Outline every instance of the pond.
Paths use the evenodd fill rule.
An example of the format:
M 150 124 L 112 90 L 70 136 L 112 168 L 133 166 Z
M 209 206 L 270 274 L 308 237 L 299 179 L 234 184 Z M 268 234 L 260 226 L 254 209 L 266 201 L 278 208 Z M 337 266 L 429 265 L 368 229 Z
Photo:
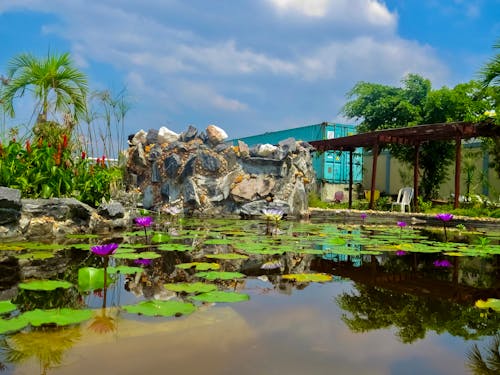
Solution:
M 138 374 L 419 374 L 470 374 L 472 366 L 494 366 L 487 360 L 499 351 L 500 305 L 500 232 L 468 231 L 466 227 L 456 228 L 451 220 L 442 227 L 422 228 L 401 222 L 380 226 L 363 216 L 352 223 L 331 221 L 243 220 L 158 218 L 131 232 L 103 234 L 98 236 L 69 236 L 57 243 L 0 243 L 0 354 L 1 372 L 8 374 Z M 89 249 L 104 244 L 116 248 L 111 256 L 99 256 Z

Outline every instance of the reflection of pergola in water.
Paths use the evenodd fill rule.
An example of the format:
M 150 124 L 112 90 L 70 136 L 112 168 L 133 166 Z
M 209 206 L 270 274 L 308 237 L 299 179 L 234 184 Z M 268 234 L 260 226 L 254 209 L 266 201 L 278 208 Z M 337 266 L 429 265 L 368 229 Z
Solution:
M 414 171 L 413 175 L 414 195 L 413 205 L 417 206 L 418 188 L 419 150 L 422 143 L 433 141 L 455 141 L 455 184 L 454 207 L 458 209 L 460 190 L 461 140 L 479 137 L 500 137 L 500 126 L 496 125 L 491 120 L 478 123 L 464 122 L 429 124 L 401 128 L 381 130 L 332 139 L 308 142 L 318 151 L 326 151 L 330 150 L 349 151 L 350 168 L 349 179 L 349 209 L 352 205 L 353 170 L 352 165 L 354 150 L 359 147 L 371 148 L 373 153 L 371 188 L 369 209 L 373 209 L 376 174 L 377 170 L 377 159 L 380 149 L 389 144 L 400 144 L 414 147 Z

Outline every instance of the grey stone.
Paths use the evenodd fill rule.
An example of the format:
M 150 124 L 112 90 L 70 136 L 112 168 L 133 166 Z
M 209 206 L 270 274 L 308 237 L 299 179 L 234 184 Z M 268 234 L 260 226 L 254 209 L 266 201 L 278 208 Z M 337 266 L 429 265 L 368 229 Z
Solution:
M 168 177 L 172 179 L 176 177 L 179 170 L 181 166 L 181 161 L 180 157 L 176 154 L 172 154 L 165 158 L 164 165 L 164 169 Z
M 151 167 L 152 169 L 151 182 L 156 183 L 161 182 L 161 177 L 160 170 L 156 161 L 152 163 Z
M 155 144 L 150 150 L 148 157 L 151 162 L 155 161 L 161 156 L 162 152 L 161 146 L 157 144 Z
M 220 160 L 216 157 L 207 152 L 200 152 L 199 155 L 201 166 L 204 170 L 211 172 L 215 172 L 219 170 L 221 166 L 221 164 Z
M 191 125 L 189 125 L 187 130 L 184 132 L 180 134 L 179 139 L 182 142 L 188 142 L 192 140 L 197 136 L 198 132 L 198 130 L 194 127 Z
M 197 193 L 195 184 L 191 178 L 188 178 L 184 181 L 183 186 L 183 191 L 184 199 L 185 203 L 192 206 L 197 207 L 200 205 L 199 197 Z
M 149 129 L 146 138 L 146 144 L 150 145 L 151 144 L 157 144 L 158 142 L 158 137 L 159 131 L 156 129 Z
M 154 204 L 154 200 L 153 187 L 149 185 L 144 189 L 143 196 L 143 207 L 148 210 L 153 208 Z
M 222 152 L 228 149 L 229 147 L 229 145 L 225 143 L 219 143 L 221 144 L 217 144 L 214 148 L 214 151 L 218 153 Z
M 196 156 L 195 155 L 191 155 L 189 159 L 187 160 L 181 173 L 179 179 L 181 181 L 183 181 L 188 178 L 194 175 L 195 168 Z
M 142 144 L 138 143 L 135 147 L 132 156 L 132 163 L 135 165 L 143 168 L 147 166 L 147 162 Z
M 101 205 L 98 209 L 98 213 L 102 216 L 109 219 L 114 219 L 123 218 L 125 214 L 125 209 L 123 205 L 119 202 L 109 202 L 111 203 Z
M 263 199 L 250 202 L 242 205 L 240 211 L 240 215 L 244 217 L 263 217 L 263 209 L 274 209 L 279 210 L 283 212 L 284 216 L 288 215 L 290 212 L 290 207 L 288 203 L 284 201 L 278 200 L 274 200 L 273 202 L 269 202 L 264 199 Z

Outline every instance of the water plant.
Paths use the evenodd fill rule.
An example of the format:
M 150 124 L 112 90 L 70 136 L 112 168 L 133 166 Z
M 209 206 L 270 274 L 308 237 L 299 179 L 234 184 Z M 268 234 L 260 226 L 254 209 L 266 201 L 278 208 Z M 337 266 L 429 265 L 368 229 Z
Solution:
M 437 219 L 442 221 L 443 225 L 444 232 L 445 238 L 445 242 L 447 242 L 447 238 L 446 223 L 452 220 L 453 218 L 453 214 L 449 213 L 440 213 L 435 216 Z
M 103 296 L 103 308 L 107 307 L 106 306 L 107 282 L 107 275 L 109 259 L 110 255 L 114 254 L 118 248 L 118 244 L 114 243 L 107 243 L 109 244 L 98 245 L 91 247 L 91 251 L 96 255 L 103 258 L 104 262 L 104 276 L 103 274 L 104 279 L 103 284 L 104 284 L 103 291 L 104 291 Z
M 144 230 L 145 238 L 147 242 L 148 237 L 147 232 L 147 228 L 151 226 L 153 222 L 153 221 L 152 217 L 148 216 L 144 216 L 142 217 L 138 217 L 134 219 L 135 224 L 138 226 L 143 228 Z
M 283 217 L 284 215 L 284 211 L 279 209 L 273 208 L 266 208 L 262 210 L 262 213 L 266 221 L 266 234 L 272 234 L 271 226 L 271 222 L 274 222 L 274 232 L 277 233 L 279 220 L 280 221 Z
M 444 259 L 440 260 L 435 260 L 433 263 L 434 266 L 438 268 L 447 268 L 452 266 L 452 265 L 448 260 Z
M 400 227 L 400 238 L 402 233 L 403 228 L 407 226 L 407 223 L 404 221 L 397 221 L 397 226 Z

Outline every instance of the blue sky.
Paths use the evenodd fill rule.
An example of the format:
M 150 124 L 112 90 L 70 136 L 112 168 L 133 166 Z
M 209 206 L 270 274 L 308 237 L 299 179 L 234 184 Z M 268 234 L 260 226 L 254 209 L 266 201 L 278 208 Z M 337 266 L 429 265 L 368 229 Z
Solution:
M 371 0 L 98 0 L 0 0 L 0 74 L 5 74 L 8 60 L 18 53 L 29 52 L 41 57 L 49 51 L 70 52 L 77 66 L 87 74 L 91 89 L 119 91 L 125 87 L 133 104 L 126 118 L 127 133 L 164 126 L 181 133 L 190 123 L 202 131 L 210 124 L 216 124 L 227 132 L 230 138 L 246 136 L 326 121 L 352 123 L 339 113 L 346 100 L 346 93 L 359 81 L 398 85 L 407 73 L 416 73 L 430 79 L 434 88 L 469 81 L 493 54 L 492 44 L 500 37 L 500 0 L 393 0 L 384 2 Z M 11 125 L 28 120 L 28 111 L 19 105 L 16 120 L 7 120 Z

